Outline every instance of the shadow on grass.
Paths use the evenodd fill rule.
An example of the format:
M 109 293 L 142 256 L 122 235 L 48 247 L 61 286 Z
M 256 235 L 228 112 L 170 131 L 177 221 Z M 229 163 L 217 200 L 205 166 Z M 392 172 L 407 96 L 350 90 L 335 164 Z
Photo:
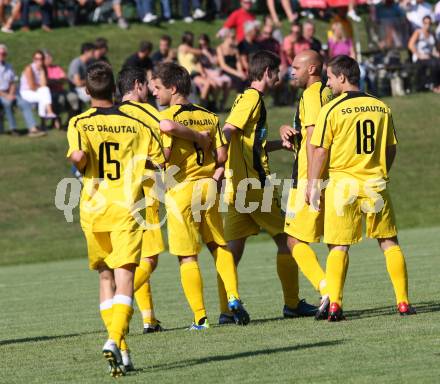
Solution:
M 347 311 L 343 311 L 348 320 L 354 320 L 358 319 L 376 317 L 383 316 L 396 315 L 397 313 L 396 309 L 391 306 L 380 307 L 367 309 Z M 440 310 L 440 302 L 430 301 L 428 302 L 421 302 L 413 304 L 418 314 L 426 313 L 439 312 Z
M 29 337 L 18 339 L 0 340 L 0 346 L 18 344 L 27 343 L 42 342 L 61 339 L 65 339 L 69 338 L 82 336 L 85 335 L 101 333 L 101 331 L 92 331 L 88 332 L 69 334 L 49 336 L 41 336 Z
M 345 342 L 342 340 L 331 340 L 329 341 L 325 341 L 314 343 L 293 345 L 291 346 L 267 349 L 242 352 L 224 355 L 212 356 L 184 360 L 156 365 L 149 367 L 137 369 L 133 374 L 138 374 L 144 372 L 150 372 L 153 370 L 165 370 L 185 368 L 202 364 L 220 362 L 252 357 L 269 355 L 288 352 L 296 351 L 305 349 L 326 347 L 335 346 Z

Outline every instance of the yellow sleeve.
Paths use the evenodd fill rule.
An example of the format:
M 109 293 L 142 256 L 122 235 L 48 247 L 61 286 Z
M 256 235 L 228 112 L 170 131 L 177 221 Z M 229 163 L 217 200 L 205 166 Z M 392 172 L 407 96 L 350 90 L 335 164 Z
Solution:
M 321 108 L 321 97 L 320 92 L 307 92 L 305 91 L 303 96 L 304 116 L 304 126 L 306 127 L 310 126 L 315 125 Z
M 171 148 L 173 139 L 172 135 L 169 135 L 165 133 L 161 133 L 161 137 L 163 146 L 165 148 Z M 166 109 L 162 111 L 161 110 L 161 115 L 162 119 L 164 119 L 174 121 L 173 116 L 174 118 L 174 108 L 170 107 Z
M 67 137 L 69 146 L 68 151 L 66 157 L 70 157 L 73 152 L 81 150 L 85 152 L 89 152 L 89 145 L 88 140 L 84 132 L 79 129 L 76 125 L 77 117 L 74 117 L 70 119 L 67 132 Z
M 216 130 L 214 131 L 214 135 L 212 138 L 213 148 L 216 149 L 226 145 L 226 140 L 222 131 L 220 128 L 219 120 L 217 116 L 216 120 L 217 120 L 216 126 Z
M 226 118 L 226 123 L 230 124 L 234 126 L 239 129 L 243 130 L 246 124 L 260 102 L 260 98 L 256 91 L 254 92 L 248 92 L 238 95 L 235 100 L 231 111 L 227 119 Z
M 386 146 L 390 146 L 398 144 L 397 143 L 397 139 L 394 124 L 392 114 L 390 109 L 389 108 L 389 113 L 387 131 L 387 139 Z
M 152 133 L 149 147 L 149 151 L 148 155 L 150 159 L 153 163 L 158 165 L 161 164 L 165 163 L 165 159 L 162 145 L 161 140 L 159 136 Z
M 322 108 L 318 116 L 312 136 L 311 140 L 311 144 L 318 147 L 322 147 L 326 149 L 329 149 L 333 139 L 332 113 L 328 113 L 328 108 Z

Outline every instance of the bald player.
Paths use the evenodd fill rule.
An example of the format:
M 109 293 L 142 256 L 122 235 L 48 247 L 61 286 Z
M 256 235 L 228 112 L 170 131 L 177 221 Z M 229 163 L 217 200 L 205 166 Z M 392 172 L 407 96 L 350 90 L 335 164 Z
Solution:
M 304 90 L 295 114 L 293 126 L 283 125 L 280 129 L 280 134 L 282 141 L 292 143 L 296 154 L 292 174 L 292 185 L 289 195 L 284 230 L 288 237 L 288 247 L 302 272 L 321 295 L 321 304 L 315 316 L 316 320 L 325 319 L 328 315 L 329 299 L 326 288 L 325 274 L 319 263 L 316 254 L 308 243 L 319 242 L 323 233 L 324 211 L 314 211 L 305 204 L 305 198 L 309 169 L 314 149 L 310 142 L 317 118 L 322 106 L 332 99 L 331 90 L 322 83 L 321 78 L 323 59 L 318 53 L 312 50 L 307 50 L 296 55 L 292 64 L 293 85 Z

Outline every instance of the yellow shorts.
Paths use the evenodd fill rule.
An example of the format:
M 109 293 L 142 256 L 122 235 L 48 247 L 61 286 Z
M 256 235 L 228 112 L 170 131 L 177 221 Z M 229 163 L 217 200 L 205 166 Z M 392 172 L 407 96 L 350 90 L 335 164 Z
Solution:
M 179 256 L 186 256 L 197 255 L 201 249 L 201 242 L 206 243 L 214 242 L 221 246 L 226 245 L 224 237 L 223 224 L 221 215 L 219 211 L 219 198 L 216 188 L 216 182 L 212 179 L 200 179 L 202 180 L 184 182 L 179 184 L 167 192 L 166 197 L 167 222 L 169 249 L 170 253 Z M 198 207 L 199 202 L 201 206 L 206 205 L 207 209 L 201 211 Z
M 284 222 L 284 217 L 281 211 L 281 203 L 275 190 L 268 207 L 267 212 L 262 210 L 263 190 L 249 190 L 246 195 L 245 207 L 249 207 L 249 203 L 258 202 L 258 208 L 252 212 L 244 213 L 242 207 L 237 210 L 237 198 L 234 204 L 229 204 L 225 219 L 225 237 L 227 241 L 243 238 L 253 235 L 257 235 L 261 229 L 265 230 L 273 237 L 283 232 Z
M 366 223 L 366 235 L 370 238 L 389 238 L 397 235 L 397 231 L 393 209 L 391 200 L 386 189 L 377 193 L 377 197 L 353 197 L 345 196 L 342 190 L 337 190 L 334 183 L 330 183 L 327 187 L 325 193 L 324 242 L 328 244 L 341 245 L 347 245 L 354 244 L 362 240 L 362 218 L 365 217 Z
M 284 227 L 284 232 L 295 238 L 308 243 L 314 243 L 319 242 L 321 237 L 324 233 L 324 218 L 323 209 L 320 211 L 316 211 L 310 206 L 305 203 L 305 188 L 292 188 L 290 191 L 287 206 L 286 217 Z M 320 207 L 324 208 L 324 199 L 322 199 Z
M 143 232 L 142 243 L 142 249 L 141 258 L 148 257 L 157 255 L 165 250 L 165 248 L 162 234 L 160 222 L 159 211 L 160 204 L 158 200 L 154 200 L 151 206 L 147 206 L 145 216 L 147 225 L 147 229 Z
M 110 268 L 115 269 L 130 264 L 134 264 L 138 265 L 140 260 L 143 232 L 142 230 L 122 230 L 124 231 L 98 232 L 84 231 L 87 243 L 89 264 L 89 268 L 93 270 L 97 269 L 104 264 Z

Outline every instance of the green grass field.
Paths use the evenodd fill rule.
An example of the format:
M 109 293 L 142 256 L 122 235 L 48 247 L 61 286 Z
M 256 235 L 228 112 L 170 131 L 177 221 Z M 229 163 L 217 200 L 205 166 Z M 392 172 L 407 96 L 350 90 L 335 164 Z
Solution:
M 120 380 L 129 383 L 307 383 L 311 382 L 366 383 L 435 383 L 440 374 L 438 343 L 438 324 L 440 320 L 440 305 L 438 301 L 438 271 L 440 267 L 438 228 L 406 230 L 401 232 L 401 241 L 407 255 L 412 299 L 419 311 L 417 316 L 402 318 L 395 313 L 392 288 L 387 276 L 383 257 L 374 241 L 367 241 L 352 249 L 345 299 L 347 321 L 337 324 L 304 319 L 280 320 L 282 304 L 281 289 L 276 277 L 274 245 L 266 238 L 250 242 L 239 270 L 242 295 L 254 322 L 245 328 L 233 326 L 214 327 L 203 333 L 191 333 L 183 329 L 191 322 L 191 314 L 180 287 L 177 260 L 168 254 L 161 255 L 159 267 L 151 279 L 158 317 L 169 330 L 161 334 L 141 335 L 141 318 L 135 313 L 128 339 L 138 371 Z M 1 383 L 96 383 L 113 382 L 111 378 L 106 379 L 106 364 L 99 352 L 106 337 L 98 315 L 97 284 L 95 273 L 87 271 L 86 259 L 5 267 L 0 270 L 0 356 Z M 200 257 L 204 279 L 207 308 L 212 324 L 217 320 L 216 282 L 211 257 L 204 251 Z M 309 300 L 317 301 L 316 295 L 306 281 L 301 279 L 301 294 Z M 317 252 L 321 257 L 325 253 L 322 245 Z
M 407 257 L 410 281 L 410 296 L 419 314 L 410 318 L 400 318 L 394 311 L 394 297 L 381 253 L 374 242 L 366 241 L 353 248 L 345 293 L 345 307 L 348 321 L 338 324 L 318 323 L 310 319 L 281 320 L 282 297 L 275 266 L 275 247 L 265 233 L 250 240 L 239 270 L 242 296 L 254 321 L 247 327 L 214 327 L 205 333 L 195 334 L 184 331 L 192 319 L 181 289 L 177 261 L 167 253 L 160 256 L 159 268 L 152 278 L 157 315 L 168 331 L 162 334 L 142 336 L 140 315 L 135 313 L 128 340 L 138 372 L 121 380 L 129 382 L 180 383 L 270 383 L 274 382 L 401 383 L 436 383 L 440 375 L 438 278 L 440 239 L 438 200 L 440 189 L 437 181 L 440 165 L 438 150 L 440 120 L 437 94 L 421 94 L 385 100 L 392 107 L 399 141 L 397 161 L 391 175 L 391 187 L 402 243 Z M 54 207 L 55 186 L 64 177 L 71 177 L 65 157 L 67 147 L 65 133 L 51 131 L 48 136 L 40 139 L 0 136 L 0 267 L 0 383 L 110 383 L 100 351 L 106 336 L 99 317 L 97 276 L 87 270 L 85 242 L 78 224 L 78 210 L 73 224 L 67 224 L 62 213 Z M 196 33 L 216 31 L 220 23 L 210 24 L 195 24 L 190 27 L 179 23 L 168 30 L 137 25 L 128 31 L 106 26 L 58 30 L 49 35 L 39 32 L 3 37 L 10 48 L 11 58 L 18 72 L 29 60 L 23 49 L 50 47 L 63 67 L 76 55 L 80 42 L 102 36 L 110 38 L 110 58 L 117 68 L 142 38 L 154 40 L 167 30 L 176 38 L 184 30 L 190 28 Z M 205 284 L 205 297 L 211 324 L 215 324 L 218 316 L 216 286 L 213 264 L 205 250 L 200 257 Z M 276 137 L 278 126 L 292 120 L 292 108 L 268 108 L 270 135 Z M 271 155 L 271 168 L 278 176 L 289 177 L 292 158 L 287 151 Z M 319 300 L 310 286 L 301 276 L 301 296 L 312 302 Z M 323 264 L 326 251 L 319 245 L 318 253 Z M 325 25 L 321 22 L 318 26 L 322 37 Z

